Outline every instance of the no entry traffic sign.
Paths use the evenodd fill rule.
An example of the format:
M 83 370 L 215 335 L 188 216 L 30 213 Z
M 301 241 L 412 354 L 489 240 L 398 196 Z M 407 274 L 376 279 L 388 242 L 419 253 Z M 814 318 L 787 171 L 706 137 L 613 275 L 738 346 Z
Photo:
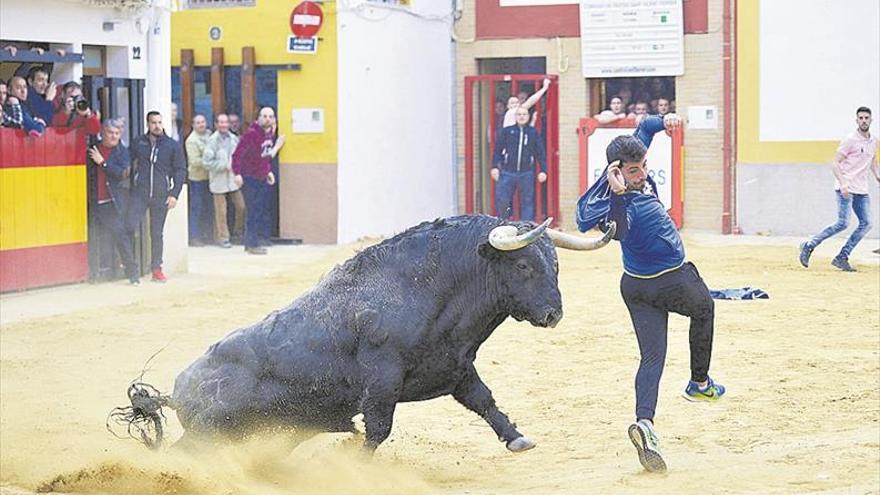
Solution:
M 290 27 L 293 34 L 299 38 L 310 38 L 316 35 L 320 29 L 323 21 L 323 12 L 321 8 L 317 3 L 310 1 L 303 1 L 292 10 L 290 18 Z

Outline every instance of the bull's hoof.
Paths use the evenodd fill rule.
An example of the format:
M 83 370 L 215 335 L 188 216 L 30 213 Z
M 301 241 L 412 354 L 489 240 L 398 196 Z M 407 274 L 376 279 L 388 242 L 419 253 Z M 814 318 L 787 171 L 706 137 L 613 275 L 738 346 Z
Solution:
M 523 452 L 527 451 L 536 447 L 536 443 L 530 439 L 524 436 L 521 436 L 507 443 L 506 448 L 512 452 Z

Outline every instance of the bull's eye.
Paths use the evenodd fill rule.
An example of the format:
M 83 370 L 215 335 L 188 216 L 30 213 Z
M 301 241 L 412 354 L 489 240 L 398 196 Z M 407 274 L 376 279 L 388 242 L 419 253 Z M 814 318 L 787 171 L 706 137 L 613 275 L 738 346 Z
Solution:
M 525 271 L 526 270 L 528 270 L 529 266 L 525 262 L 521 261 L 520 261 L 516 263 L 516 265 L 517 269 Z

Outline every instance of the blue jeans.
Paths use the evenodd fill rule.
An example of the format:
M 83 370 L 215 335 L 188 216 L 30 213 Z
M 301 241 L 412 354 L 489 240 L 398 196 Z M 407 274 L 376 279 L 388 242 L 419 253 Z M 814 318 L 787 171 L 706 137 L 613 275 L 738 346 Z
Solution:
M 513 214 L 512 202 L 515 191 L 519 189 L 520 219 L 524 221 L 535 221 L 535 172 L 533 171 L 515 172 L 501 171 L 496 187 L 495 198 L 495 204 L 496 216 L 502 219 L 508 219 Z
M 859 222 L 858 226 L 853 232 L 837 256 L 846 259 L 861 240 L 871 228 L 870 219 L 870 209 L 869 196 L 865 194 L 854 194 L 850 193 L 848 198 L 844 198 L 840 191 L 837 191 L 838 209 L 838 217 L 837 221 L 820 232 L 807 242 L 807 246 L 812 250 L 828 238 L 846 229 L 848 225 L 850 204 Z
M 269 244 L 270 231 L 269 198 L 271 191 L 270 187 L 265 180 L 259 180 L 253 177 L 244 176 L 244 185 L 243 190 L 246 207 L 245 248 L 255 248 Z
M 211 229 L 204 230 L 207 225 L 206 219 L 209 218 L 210 208 L 209 202 L 214 201 L 209 190 L 209 181 L 189 181 L 189 199 L 190 201 L 188 218 L 189 222 L 189 241 L 204 241 L 208 238 L 211 238 Z

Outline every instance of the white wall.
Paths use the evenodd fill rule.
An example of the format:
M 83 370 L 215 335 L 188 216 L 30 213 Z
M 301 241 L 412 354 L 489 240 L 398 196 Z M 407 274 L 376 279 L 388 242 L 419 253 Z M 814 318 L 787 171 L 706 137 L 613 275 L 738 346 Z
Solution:
M 451 215 L 455 211 L 454 184 L 455 177 L 452 159 L 453 132 L 452 115 L 452 74 L 454 70 L 448 20 L 429 20 L 416 15 L 441 17 L 450 13 L 452 1 L 444 0 L 413 0 L 409 14 L 388 8 L 369 6 L 358 0 L 339 0 L 338 5 L 339 95 L 338 242 L 345 243 L 363 236 L 390 235 L 424 220 Z
M 877 115 L 880 110 L 880 27 L 880 0 L 809 0 L 772 0 L 760 2 L 760 140 L 765 141 L 790 141 L 839 140 L 842 136 L 840 130 L 854 128 L 856 107 L 867 106 Z M 872 132 L 877 133 L 879 119 L 875 118 Z

